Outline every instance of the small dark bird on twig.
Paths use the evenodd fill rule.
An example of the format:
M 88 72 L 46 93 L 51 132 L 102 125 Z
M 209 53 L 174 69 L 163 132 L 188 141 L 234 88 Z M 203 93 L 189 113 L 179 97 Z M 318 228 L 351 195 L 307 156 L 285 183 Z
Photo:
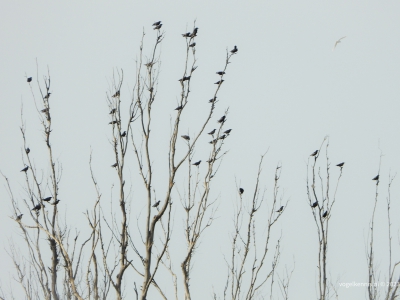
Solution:
M 23 214 L 21 214 L 17 216 L 15 220 L 19 222 L 20 221 L 21 221 Z
M 108 123 L 109 124 L 116 124 L 120 122 L 116 120 L 115 120 Z
M 218 84 L 219 85 L 223 83 L 224 81 L 225 80 L 220 80 L 218 81 L 214 84 Z
M 189 80 L 190 80 L 191 76 L 187 76 L 183 77 L 183 78 L 178 80 L 178 81 L 183 82 Z
M 226 137 L 225 133 L 224 135 L 220 136 L 219 139 L 225 139 Z
M 118 163 L 117 162 L 112 165 L 110 166 L 114 168 L 117 167 Z
M 209 103 L 211 103 L 215 102 L 217 97 L 215 97 L 211 99 L 210 98 Z
M 180 137 L 184 138 L 184 139 L 189 141 L 190 139 L 191 138 L 187 135 L 183 135 Z
M 21 172 L 27 172 L 27 171 L 29 168 L 29 166 L 27 166 L 20 171 Z
M 179 106 L 174 110 L 181 110 L 183 107 L 184 106 Z
M 160 200 L 158 201 L 154 204 L 153 203 L 152 207 L 158 207 L 161 201 Z
M 212 135 L 215 133 L 216 129 L 213 129 L 212 131 L 207 134 Z
M 213 140 L 208 143 L 212 144 L 216 144 L 218 140 L 216 139 Z
M 121 135 L 121 137 L 125 137 L 126 135 L 126 131 L 124 131 Z
M 42 200 L 47 202 L 51 200 L 53 198 L 51 197 L 45 197 L 47 198 L 43 198 Z
M 118 91 L 120 90 L 116 91 L 116 93 L 112 96 L 113 98 L 121 96 L 120 95 L 120 91 Z
M 309 156 L 316 156 L 318 152 L 318 150 L 316 150 Z
M 160 24 L 156 26 L 155 25 L 154 30 L 159 30 L 162 26 L 164 24 Z
M 147 67 L 150 67 L 155 64 L 153 62 L 149 62 L 145 64 L 143 64 Z
M 328 213 L 329 212 L 325 211 L 322 216 L 323 218 L 327 217 Z
M 283 211 L 284 206 L 281 206 L 278 211 L 275 211 L 279 213 Z
M 220 71 L 218 72 L 215 73 L 221 76 L 225 74 L 225 72 L 223 71 Z
M 310 206 L 313 208 L 314 208 L 318 205 L 318 201 L 316 201 Z
M 196 45 L 195 41 L 194 43 L 190 44 L 189 47 L 195 47 Z
M 218 121 L 218 123 L 222 123 L 225 122 L 226 118 L 226 116 L 222 116 Z
M 195 67 L 192 67 L 191 72 L 194 72 L 197 68 L 197 66 L 193 66 Z
M 337 166 L 342 168 L 345 163 L 343 162 L 336 165 Z
M 191 35 L 189 36 L 192 38 L 196 36 L 197 36 L 198 28 L 197 27 L 195 28 L 194 29 Z
M 238 49 L 236 45 L 234 47 L 230 52 L 233 54 L 237 53 Z
M 241 196 L 242 195 L 244 191 L 244 189 L 243 188 L 239 188 L 239 192 Z
M 49 109 L 47 108 L 43 109 L 42 108 L 41 112 L 44 113 L 48 112 Z
M 375 176 L 372 180 L 374 180 L 378 181 L 379 179 L 379 175 Z
M 56 205 L 61 201 L 58 199 L 53 203 L 50 204 L 52 205 Z
M 116 112 L 116 108 L 113 108 L 110 112 L 109 114 L 114 114 Z
M 26 148 L 26 154 L 29 154 L 30 153 L 30 149 L 28 148 Z
M 161 24 L 161 21 L 158 21 L 152 24 L 154 25 L 151 26 L 157 26 Z
M 41 208 L 42 207 L 41 204 L 37 204 L 32 210 L 39 211 Z
M 45 99 L 49 99 L 49 98 L 51 94 L 49 91 L 44 98 Z
M 232 129 L 229 129 L 223 132 L 226 134 L 230 134 L 230 133 Z
M 193 165 L 198 166 L 200 165 L 201 161 L 200 159 L 200 161 L 193 163 Z
M 184 34 L 181 35 L 186 38 L 191 36 L 191 34 L 192 33 L 188 32 Z
M 27 81 L 28 83 L 32 81 L 32 77 L 28 77 L 30 78 L 27 78 Z

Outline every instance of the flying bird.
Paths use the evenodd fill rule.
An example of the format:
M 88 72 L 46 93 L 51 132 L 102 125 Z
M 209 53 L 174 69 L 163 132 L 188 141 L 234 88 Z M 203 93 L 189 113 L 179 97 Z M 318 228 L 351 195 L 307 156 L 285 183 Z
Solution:
M 53 198 L 51 197 L 45 197 L 47 198 L 43 198 L 42 200 L 47 202 L 51 200 Z
M 117 167 L 118 163 L 117 162 L 112 165 L 110 166 L 114 168 Z
M 53 203 L 50 204 L 52 205 L 56 205 L 61 201 L 58 199 Z
M 187 135 L 183 135 L 180 137 L 184 138 L 184 139 L 189 141 L 190 139 L 191 138 Z
M 121 135 L 121 137 L 125 137 L 126 135 L 126 131 L 124 131 Z
M 221 117 L 218 121 L 218 123 L 221 123 L 225 122 L 226 118 L 225 114 L 224 116 Z
M 193 165 L 198 166 L 200 165 L 201 161 L 200 159 L 200 161 L 193 163 Z
M 225 74 L 225 72 L 223 71 L 220 71 L 218 72 L 215 73 L 221 76 Z
M 372 180 L 374 180 L 378 181 L 379 179 L 379 175 L 375 176 Z
M 316 201 L 310 206 L 313 208 L 314 208 L 318 205 L 318 201 Z
M 27 172 L 27 171 L 29 168 L 29 166 L 27 166 L 20 171 L 21 172 Z
M 37 204 L 32 210 L 39 211 L 41 208 L 41 204 Z
M 336 47 L 340 42 L 341 44 L 341 40 L 347 37 L 345 36 L 336 41 L 334 46 L 332 50 L 333 51 L 334 51 Z
M 26 148 L 26 154 L 29 154 L 30 152 L 30 148 Z
M 223 83 L 224 81 L 225 80 L 220 80 L 218 81 L 214 84 L 218 84 L 219 85 Z
M 237 53 L 238 49 L 236 45 L 234 47 L 230 52 L 233 54 Z
M 343 162 L 336 165 L 337 166 L 341 168 L 342 168 L 345 163 Z
M 284 206 L 281 206 L 278 211 L 275 211 L 279 213 L 283 211 Z
M 27 81 L 28 83 L 32 81 L 32 77 L 28 77 L 30 78 L 27 78 Z
M 244 189 L 243 188 L 239 188 L 239 192 L 241 196 L 242 195 L 244 191 Z
M 179 106 L 174 110 L 178 110 L 178 111 L 184 108 L 182 107 L 184 106 Z
M 215 133 L 216 129 L 213 129 L 212 131 L 207 134 L 212 135 Z
M 158 21 L 156 22 L 151 26 L 157 26 L 161 24 L 161 21 Z
M 189 47 L 195 47 L 196 45 L 195 41 L 194 43 L 190 44 Z
M 153 203 L 152 207 L 158 207 L 161 201 L 160 200 L 158 201 L 154 204 Z
M 159 30 L 162 26 L 164 24 L 160 24 L 156 26 L 155 25 L 154 30 Z
M 116 91 L 114 95 L 112 96 L 113 98 L 121 96 L 120 95 L 120 91 L 118 91 L 120 90 Z
M 230 133 L 232 129 L 229 129 L 224 132 L 225 134 L 229 134 Z
M 322 216 L 323 218 L 327 217 L 328 213 L 329 212 L 325 211 Z
M 17 222 L 21 221 L 23 214 L 21 214 L 16 217 L 16 221 L 19 221 Z
M 309 156 L 316 156 L 318 152 L 318 150 L 316 150 Z

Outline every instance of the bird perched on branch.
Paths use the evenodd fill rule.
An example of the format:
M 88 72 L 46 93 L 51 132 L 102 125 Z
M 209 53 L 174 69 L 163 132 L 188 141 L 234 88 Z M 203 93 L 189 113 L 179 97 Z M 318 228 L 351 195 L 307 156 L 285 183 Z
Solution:
M 15 220 L 19 222 L 20 221 L 21 221 L 23 214 L 21 214 L 17 216 Z
M 343 162 L 336 165 L 337 166 L 341 168 L 342 168 L 345 163 Z
M 32 77 L 28 77 L 30 78 L 27 78 L 27 81 L 28 83 L 32 81 Z
M 152 24 L 154 25 L 151 26 L 157 26 L 161 24 L 161 21 L 158 21 Z
M 152 207 L 158 207 L 161 201 L 160 200 L 158 201 L 154 204 L 153 203 Z
M 189 80 L 190 80 L 191 76 L 187 76 L 183 77 L 183 78 L 178 80 L 178 81 L 183 82 Z
M 53 198 L 51 197 L 45 197 L 47 198 L 43 198 L 42 200 L 47 202 L 51 200 Z
M 26 149 L 26 154 L 29 154 L 30 152 L 30 148 L 26 148 L 25 151 Z
M 117 162 L 112 165 L 110 166 L 114 168 L 117 167 L 118 163 Z
M 378 181 L 379 179 L 379 175 L 375 176 L 372 180 L 374 180 Z
M 215 97 L 211 99 L 210 98 L 209 103 L 211 103 L 215 102 L 217 97 Z
M 234 47 L 230 52 L 233 54 L 237 53 L 238 49 L 236 45 Z
M 121 135 L 121 137 L 125 137 L 126 135 L 126 131 L 124 131 Z
M 25 172 L 26 173 L 29 168 L 29 166 L 27 166 L 20 171 L 21 172 Z
M 318 150 L 316 150 L 309 156 L 316 156 L 318 152 Z
M 222 123 L 226 121 L 226 116 L 225 115 L 221 117 L 218 121 L 218 123 Z
M 328 214 L 328 213 L 329 212 L 325 211 L 322 216 L 324 218 L 326 218 Z
M 218 81 L 214 84 L 218 84 L 219 85 L 223 83 L 224 81 L 225 80 L 220 80 Z
M 49 99 L 49 98 L 51 94 L 49 91 L 44 98 L 45 99 Z
M 174 110 L 178 110 L 178 111 L 184 108 L 182 107 L 184 106 L 179 106 Z
M 109 114 L 114 114 L 116 112 L 116 108 L 113 108 L 110 112 Z
M 42 108 L 41 112 L 44 113 L 48 112 L 50 110 L 47 108 L 43 109 Z
M 163 24 L 160 23 L 160 24 L 154 27 L 154 30 L 159 30 L 162 26 Z
M 42 207 L 41 204 L 37 204 L 32 210 L 34 210 L 38 212 L 41 208 Z
M 225 133 L 224 135 L 220 136 L 219 139 L 225 139 L 226 137 Z
M 213 140 L 208 143 L 212 144 L 216 144 L 218 140 L 216 139 Z
M 226 134 L 229 134 L 230 133 L 232 129 L 229 129 L 223 132 Z
M 200 165 L 201 161 L 200 159 L 200 161 L 193 163 L 193 165 L 198 166 Z
M 182 135 L 181 137 L 188 141 L 190 140 L 190 137 L 187 135 Z
M 316 201 L 310 206 L 313 208 L 314 208 L 318 205 L 318 201 Z
M 212 135 L 216 132 L 216 129 L 213 129 L 212 131 L 207 134 Z
M 191 34 L 192 33 L 188 32 L 184 34 L 181 35 L 186 38 L 191 36 Z
M 116 124 L 120 122 L 116 120 L 115 120 L 108 123 L 111 124 Z
M 113 96 L 112 95 L 113 98 L 121 96 L 120 95 L 120 90 L 118 90 L 118 92 L 117 90 Z
M 244 191 L 244 189 L 243 188 L 239 188 L 239 192 L 241 196 L 242 195 Z
M 221 76 L 225 74 L 225 72 L 223 71 L 220 71 L 218 72 L 215 73 Z
M 50 204 L 52 205 L 56 205 L 61 201 L 58 199 L 53 203 Z
M 195 41 L 194 43 L 190 44 L 189 47 L 195 47 L 196 45 Z
M 275 211 L 279 213 L 283 211 L 284 206 L 281 206 L 278 211 Z
M 190 36 L 192 38 L 196 36 L 197 36 L 198 28 L 197 27 L 195 28 L 194 29 Z

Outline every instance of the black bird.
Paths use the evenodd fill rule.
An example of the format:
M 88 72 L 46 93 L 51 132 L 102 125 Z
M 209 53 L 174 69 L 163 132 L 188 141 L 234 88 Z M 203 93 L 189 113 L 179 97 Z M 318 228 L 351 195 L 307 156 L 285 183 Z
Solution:
M 208 143 L 213 144 L 217 143 L 217 139 L 215 139 L 213 140 Z
M 162 26 L 164 24 L 160 24 L 156 26 L 155 25 L 154 30 L 159 30 Z
M 161 24 L 161 21 L 158 21 L 156 22 L 151 26 L 157 26 Z
M 283 211 L 284 206 L 281 206 L 279 210 L 275 212 L 277 212 L 279 213 Z
M 243 188 L 239 188 L 239 192 L 241 196 L 242 195 L 244 191 L 244 189 Z
M 29 166 L 27 166 L 20 171 L 22 172 L 27 172 L 27 171 L 29 168 Z
M 378 181 L 379 179 L 379 175 L 375 176 L 372 180 L 374 180 Z
M 110 166 L 114 168 L 117 167 L 118 163 L 117 162 L 112 165 Z
M 119 122 L 116 120 L 109 122 L 109 124 L 115 124 Z
M 49 99 L 49 98 L 51 94 L 49 91 L 44 98 L 45 99 Z
M 183 78 L 178 80 L 178 81 L 183 82 L 189 80 L 190 80 L 191 76 L 187 76 L 183 77 Z
M 316 156 L 318 152 L 318 150 L 316 150 L 309 156 Z
M 147 67 L 150 67 L 155 64 L 153 62 L 149 62 L 145 64 L 143 64 Z
M 318 205 L 318 201 L 316 201 L 310 206 L 313 208 L 314 208 Z
M 195 67 L 192 67 L 191 72 L 194 72 L 197 68 L 197 66 L 193 66 Z
M 201 161 L 200 159 L 200 161 L 193 163 L 193 165 L 198 166 L 200 165 Z
M 181 35 L 186 38 L 191 36 L 191 34 L 192 33 L 188 32 L 184 34 Z
M 45 197 L 47 198 L 43 198 L 42 200 L 47 202 L 51 200 L 53 198 L 51 197 Z
M 28 148 L 26 148 L 26 154 L 29 154 L 30 153 L 30 149 Z
M 235 54 L 238 50 L 237 46 L 235 44 L 234 48 L 230 51 L 232 54 Z
M 23 214 L 21 214 L 16 217 L 16 221 L 20 221 L 22 218 Z
M 225 72 L 223 71 L 220 71 L 218 72 L 215 73 L 221 76 L 225 74 Z
M 220 80 L 218 81 L 214 84 L 218 84 L 219 85 L 223 83 L 224 81 L 225 80 Z
M 30 78 L 27 78 L 27 81 L 28 83 L 32 81 L 32 77 L 28 77 Z
M 343 162 L 336 165 L 337 166 L 342 168 L 345 163 Z
M 218 121 L 218 123 L 222 123 L 225 122 L 226 118 L 226 116 L 222 116 Z
M 109 114 L 114 114 L 116 112 L 116 108 L 113 108 L 110 112 Z
M 116 93 L 112 96 L 113 98 L 121 96 L 120 95 L 120 91 L 118 91 L 120 90 L 116 91 Z
M 217 97 L 215 97 L 211 99 L 210 98 L 209 103 L 211 103 L 215 102 Z
M 232 129 L 229 129 L 223 132 L 226 134 L 229 134 L 230 133 Z
M 41 112 L 44 113 L 48 112 L 50 110 L 47 108 L 43 109 L 42 108 Z
M 158 207 L 158 205 L 159 205 L 161 201 L 160 200 L 158 201 L 154 204 L 153 203 L 152 207 Z
M 215 133 L 216 129 L 213 129 L 212 131 L 207 134 L 212 135 Z
M 195 47 L 196 45 L 195 41 L 194 43 L 190 44 L 189 47 Z
M 126 135 L 126 131 L 124 131 L 121 135 L 121 137 L 125 137 Z
M 184 139 L 189 141 L 190 139 L 190 137 L 186 135 L 183 135 L 180 137 L 184 138 Z
M 224 135 L 220 136 L 219 139 L 225 139 L 226 137 L 225 133 Z
M 329 212 L 325 211 L 322 216 L 323 218 L 327 217 L 328 213 Z
M 181 110 L 183 107 L 184 106 L 179 106 L 174 110 Z
M 42 207 L 41 204 L 37 204 L 32 210 L 39 211 L 41 208 Z
M 197 36 L 198 28 L 197 27 L 195 28 L 194 29 L 191 35 L 189 36 L 192 38 L 196 36 Z
M 56 205 L 61 201 L 58 199 L 53 203 L 50 204 L 52 205 Z

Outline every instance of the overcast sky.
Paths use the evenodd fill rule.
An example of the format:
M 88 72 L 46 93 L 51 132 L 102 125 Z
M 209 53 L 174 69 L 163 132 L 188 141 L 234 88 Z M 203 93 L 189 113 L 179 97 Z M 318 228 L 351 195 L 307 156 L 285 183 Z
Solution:
M 318 239 L 306 193 L 306 165 L 310 154 L 320 146 L 325 136 L 329 136 L 332 178 L 336 180 L 340 169 L 333 166 L 344 160 L 345 164 L 331 220 L 328 260 L 331 279 L 335 282 L 368 282 L 366 250 L 368 229 L 375 195 L 375 184 L 371 179 L 378 174 L 380 157 L 382 152 L 381 176 L 377 217 L 377 262 L 380 266 L 382 280 L 387 274 L 387 223 L 385 207 L 389 174 L 395 175 L 400 169 L 399 109 L 400 81 L 400 3 L 396 1 L 303 1 L 144 1 L 70 1 L 63 3 L 51 1 L 3 1 L 0 10 L 0 160 L 0 170 L 10 179 L 16 199 L 24 199 L 24 176 L 19 172 L 24 165 L 21 132 L 21 105 L 27 128 L 28 143 L 38 167 L 48 174 L 47 158 L 37 115 L 26 76 L 33 76 L 32 89 L 38 94 L 37 84 L 50 69 L 52 98 L 53 144 L 56 159 L 64 166 L 60 194 L 60 207 L 66 216 L 74 216 L 72 226 L 86 226 L 82 212 L 91 207 L 95 199 L 88 166 L 89 153 L 92 147 L 95 167 L 103 193 L 108 196 L 117 179 L 109 166 L 115 161 L 108 141 L 111 135 L 106 94 L 112 91 L 113 74 L 122 68 L 126 77 L 121 91 L 127 102 L 133 85 L 142 31 L 146 33 L 144 46 L 153 44 L 155 34 L 150 24 L 161 19 L 165 36 L 162 46 L 158 96 L 155 111 L 159 117 L 154 120 L 154 164 L 160 163 L 167 153 L 170 121 L 179 97 L 180 86 L 177 80 L 183 75 L 185 42 L 180 34 L 192 30 L 194 20 L 199 28 L 196 50 L 198 68 L 191 84 L 191 104 L 181 128 L 182 134 L 197 132 L 215 89 L 216 72 L 224 66 L 226 51 L 236 45 L 239 50 L 229 66 L 220 94 L 215 119 L 229 109 L 227 126 L 233 129 L 224 149 L 229 150 L 222 165 L 213 194 L 219 201 L 219 218 L 214 223 L 215 229 L 207 232 L 196 255 L 192 287 L 196 299 L 209 298 L 213 287 L 221 296 L 226 274 L 226 265 L 223 258 L 232 228 L 230 210 L 227 216 L 224 209 L 238 200 L 235 180 L 247 191 L 254 189 L 256 173 L 260 155 L 268 150 L 265 160 L 262 185 L 272 194 L 273 172 L 277 164 L 282 164 L 281 188 L 289 204 L 275 230 L 283 236 L 280 268 L 295 266 L 289 293 L 293 299 L 314 299 L 316 295 Z M 1 208 L 0 215 L 0 280 L 5 291 L 14 271 L 7 254 L 8 242 L 11 237 L 23 247 L 16 223 L 8 217 L 13 214 L 4 180 L 0 189 Z M 363 299 L 367 290 L 359 287 L 346 288 L 337 286 L 340 299 Z M 400 211 L 399 196 L 400 178 L 395 178 L 392 189 L 392 216 Z M 393 218 L 394 261 L 399 261 L 399 237 L 400 221 Z M 183 227 L 177 200 L 175 228 Z M 199 159 L 206 160 L 201 147 L 198 152 Z M 345 36 L 339 45 L 332 51 L 336 40 Z M 128 172 L 138 174 L 133 164 Z M 158 176 L 161 188 L 167 186 Z

